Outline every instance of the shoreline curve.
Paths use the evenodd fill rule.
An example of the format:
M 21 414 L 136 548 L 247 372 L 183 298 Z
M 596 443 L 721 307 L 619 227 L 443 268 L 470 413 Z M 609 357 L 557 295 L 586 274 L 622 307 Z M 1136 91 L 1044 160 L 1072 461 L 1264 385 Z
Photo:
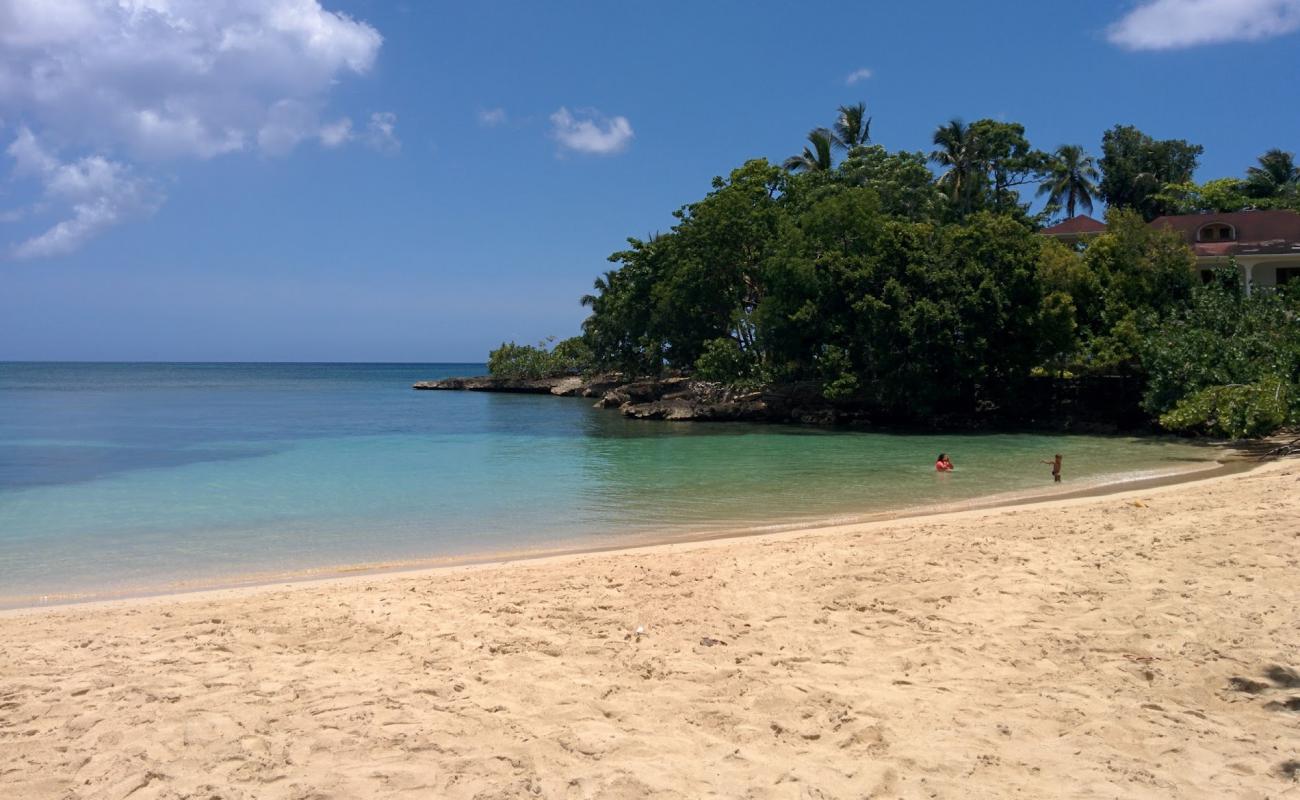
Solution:
M 0 618 L 73 607 L 118 606 L 147 601 L 215 598 L 230 594 L 400 576 L 408 577 L 460 569 L 479 569 L 521 562 L 540 562 L 599 554 L 655 550 L 758 537 L 786 537 L 859 528 L 920 518 L 957 516 L 970 513 L 993 512 L 1180 486 L 1190 483 L 1208 482 L 1247 472 L 1269 463 L 1229 447 L 1216 461 L 1161 474 L 1130 479 L 1100 480 L 1077 487 L 996 493 L 943 504 L 923 504 L 882 511 L 704 531 L 660 532 L 618 537 L 617 542 L 586 538 L 570 546 L 483 552 L 452 556 L 359 563 L 345 563 L 284 572 L 247 574 L 151 587 L 135 587 L 114 591 L 0 597 Z

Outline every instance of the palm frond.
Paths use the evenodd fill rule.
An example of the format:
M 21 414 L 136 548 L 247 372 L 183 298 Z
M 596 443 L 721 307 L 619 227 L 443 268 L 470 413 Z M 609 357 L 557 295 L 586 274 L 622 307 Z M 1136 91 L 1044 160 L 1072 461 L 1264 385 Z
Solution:
M 871 118 L 866 116 L 866 108 L 865 103 L 860 102 L 851 106 L 840 106 L 838 118 L 833 128 L 833 142 L 840 148 L 848 150 L 868 143 Z
M 1048 196 L 1048 205 L 1059 209 L 1064 207 L 1069 217 L 1074 217 L 1076 207 L 1081 207 L 1090 213 L 1093 208 L 1093 198 L 1097 190 L 1095 182 L 1099 176 L 1093 160 L 1080 145 L 1061 145 L 1051 156 L 1047 164 L 1037 194 Z

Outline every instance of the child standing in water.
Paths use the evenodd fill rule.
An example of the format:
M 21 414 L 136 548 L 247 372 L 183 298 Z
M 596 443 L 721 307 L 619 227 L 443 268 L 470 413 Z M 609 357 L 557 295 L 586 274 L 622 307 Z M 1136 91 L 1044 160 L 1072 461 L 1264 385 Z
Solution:
M 946 453 L 940 453 L 936 462 L 935 467 L 938 472 L 946 472 L 954 470 L 954 466 Z
M 1055 482 L 1061 482 L 1062 455 L 1058 453 L 1059 454 L 1055 454 L 1054 460 L 1040 462 L 1052 466 L 1052 474 Z

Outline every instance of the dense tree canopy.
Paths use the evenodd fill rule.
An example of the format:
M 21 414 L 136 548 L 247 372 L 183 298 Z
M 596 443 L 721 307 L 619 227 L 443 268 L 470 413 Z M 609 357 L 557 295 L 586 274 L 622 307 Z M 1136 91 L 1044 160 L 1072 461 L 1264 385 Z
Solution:
M 1265 291 L 1244 295 L 1236 269 L 1223 269 L 1212 282 L 1193 291 L 1190 303 L 1169 308 L 1148 331 L 1142 346 L 1148 377 L 1144 405 L 1166 428 L 1234 437 L 1266 435 L 1282 425 L 1300 423 L 1300 295 Z
M 1180 140 L 1158 141 L 1132 127 L 1118 126 L 1104 134 L 1100 162 L 1073 144 L 1046 153 L 1032 147 L 1019 124 L 992 120 L 952 121 L 935 130 L 933 152 L 892 152 L 870 142 L 870 120 L 862 104 L 841 107 L 834 127 L 814 129 L 803 152 L 778 166 L 758 158 L 715 180 L 708 195 L 677 210 L 671 231 L 644 240 L 632 238 L 582 302 L 591 309 L 581 337 L 548 349 L 505 345 L 492 355 L 503 373 L 614 371 L 636 376 L 683 373 L 736 386 L 812 383 L 830 400 L 856 404 L 884 418 L 920 421 L 1008 408 L 1029 381 L 1068 376 L 1125 376 L 1146 383 L 1145 410 L 1171 428 L 1228 435 L 1253 434 L 1293 419 L 1300 404 L 1300 331 L 1294 330 L 1300 307 L 1280 293 L 1232 294 L 1222 287 L 1199 287 L 1192 253 L 1177 234 L 1146 224 L 1156 214 L 1208 207 L 1231 211 L 1261 202 L 1285 203 L 1300 176 L 1287 153 L 1271 150 L 1244 177 L 1197 184 L 1190 181 L 1202 148 Z M 1080 249 L 1035 234 L 1046 217 L 1092 209 L 1095 198 L 1106 200 L 1108 231 Z M 1034 184 L 1049 203 L 1038 217 L 1031 216 L 1019 188 Z
M 1161 199 L 1161 194 L 1167 184 L 1182 184 L 1190 182 L 1204 148 L 1181 139 L 1157 140 L 1131 126 L 1117 125 L 1102 136 L 1102 155 L 1099 164 L 1103 176 L 1099 186 L 1099 194 L 1108 206 L 1134 209 L 1148 221 L 1164 214 L 1176 213 L 1176 209 Z
M 1191 277 L 1189 252 L 1173 248 L 1168 234 L 1150 232 L 1134 214 L 1118 217 L 1116 230 L 1087 258 L 1035 235 L 1034 226 L 1018 208 L 999 211 L 998 198 L 1015 178 L 1014 166 L 997 164 L 1026 154 L 1015 125 L 1010 143 L 979 159 L 971 179 L 984 195 L 971 200 L 983 210 L 954 214 L 951 197 L 925 167 L 924 156 L 861 146 L 833 170 L 786 171 L 757 159 L 718 180 L 705 198 L 678 211 L 674 229 L 651 241 L 631 240 L 630 248 L 611 256 L 621 266 L 598 281 L 585 331 L 602 368 L 644 372 L 696 370 L 705 377 L 736 383 L 816 381 L 829 396 L 860 402 L 899 418 L 1004 405 L 1038 366 L 1066 363 L 1109 368 L 1132 358 L 1134 318 L 1184 294 Z M 1061 262 L 1055 270 L 1044 265 L 1054 254 Z M 1142 267 L 1152 259 L 1161 265 L 1154 273 Z
M 1027 207 L 1022 201 L 1016 187 L 1038 180 L 1049 160 L 1045 153 L 1031 148 L 1022 125 L 987 119 L 978 120 L 969 124 L 955 119 L 936 129 L 933 138 L 935 149 L 929 157 L 942 169 L 937 183 L 948 197 L 952 216 L 960 217 L 984 210 L 1023 213 Z

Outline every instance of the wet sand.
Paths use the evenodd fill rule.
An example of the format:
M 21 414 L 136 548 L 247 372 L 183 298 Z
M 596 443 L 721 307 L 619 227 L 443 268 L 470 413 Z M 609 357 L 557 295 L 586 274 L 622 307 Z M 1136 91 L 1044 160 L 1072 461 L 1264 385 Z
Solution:
M 0 788 L 14 798 L 601 797 L 1281 798 L 1300 794 L 1300 463 L 1292 461 L 1183 484 L 1132 488 L 1121 493 L 600 553 L 0 613 Z

